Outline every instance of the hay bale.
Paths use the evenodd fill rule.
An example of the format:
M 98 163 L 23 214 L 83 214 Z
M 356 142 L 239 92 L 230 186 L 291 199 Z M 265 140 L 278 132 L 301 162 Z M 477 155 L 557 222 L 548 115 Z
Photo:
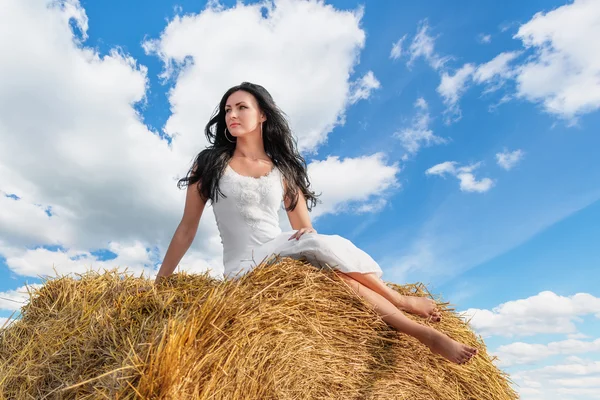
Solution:
M 174 274 L 155 286 L 147 280 L 121 274 L 115 270 L 102 273 L 88 272 L 77 279 L 62 277 L 48 281 L 34 293 L 31 300 L 22 310 L 22 318 L 0 332 L 0 399 L 344 399 L 476 399 L 505 400 L 517 398 L 506 375 L 493 365 L 484 344 L 454 312 L 441 302 L 443 321 L 435 326 L 452 337 L 478 348 L 480 353 L 467 365 L 455 365 L 432 353 L 419 342 L 388 327 L 366 302 L 357 296 L 331 271 L 319 270 L 308 264 L 287 258 L 278 258 L 260 266 L 237 281 L 218 281 L 206 275 Z M 421 285 L 391 286 L 405 294 L 428 295 Z

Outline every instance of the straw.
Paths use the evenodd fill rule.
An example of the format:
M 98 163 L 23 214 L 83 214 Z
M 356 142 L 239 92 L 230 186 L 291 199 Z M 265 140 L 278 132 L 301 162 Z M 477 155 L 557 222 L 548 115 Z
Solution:
M 466 365 L 455 365 L 436 355 L 418 341 L 387 326 L 371 307 L 329 270 L 316 268 L 304 261 L 276 257 L 236 280 L 217 280 L 208 276 L 182 273 L 173 274 L 158 284 L 114 270 L 49 279 L 33 293 L 30 302 L 21 309 L 21 317 L 0 331 L 0 399 L 362 399 L 512 400 L 518 398 L 507 375 L 494 365 L 483 342 L 448 304 L 438 300 L 443 322 L 430 324 L 458 341 L 477 347 L 480 353 Z M 404 294 L 431 296 L 422 284 L 400 286 L 389 283 L 390 287 Z M 410 316 L 426 324 L 422 317 Z

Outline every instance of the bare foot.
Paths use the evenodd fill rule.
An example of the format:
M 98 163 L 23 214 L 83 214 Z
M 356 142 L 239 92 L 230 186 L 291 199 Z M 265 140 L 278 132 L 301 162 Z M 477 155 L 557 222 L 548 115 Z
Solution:
M 439 322 L 441 319 L 441 314 L 437 308 L 435 301 L 431 299 L 426 297 L 410 296 L 400 296 L 400 298 L 396 304 L 398 308 L 404 311 L 427 318 L 431 318 L 432 321 Z
M 421 341 L 431 349 L 434 353 L 438 354 L 452 362 L 459 364 L 463 364 L 469 361 L 474 356 L 477 354 L 477 349 L 460 343 L 452 339 L 446 335 L 432 328 L 429 329 L 427 335 L 424 336 Z

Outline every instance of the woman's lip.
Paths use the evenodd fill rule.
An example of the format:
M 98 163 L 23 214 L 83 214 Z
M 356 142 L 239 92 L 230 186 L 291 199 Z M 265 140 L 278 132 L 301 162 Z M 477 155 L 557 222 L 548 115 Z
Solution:
M 238 126 L 241 124 L 237 123 L 234 123 L 229 126 L 232 127 Z

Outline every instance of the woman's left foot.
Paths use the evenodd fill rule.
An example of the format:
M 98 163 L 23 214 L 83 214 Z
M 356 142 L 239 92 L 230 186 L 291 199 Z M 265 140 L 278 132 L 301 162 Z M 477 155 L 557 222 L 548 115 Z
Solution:
M 437 322 L 441 321 L 441 315 L 434 300 L 426 297 L 410 296 L 401 296 L 396 305 L 399 309 L 431 320 Z

